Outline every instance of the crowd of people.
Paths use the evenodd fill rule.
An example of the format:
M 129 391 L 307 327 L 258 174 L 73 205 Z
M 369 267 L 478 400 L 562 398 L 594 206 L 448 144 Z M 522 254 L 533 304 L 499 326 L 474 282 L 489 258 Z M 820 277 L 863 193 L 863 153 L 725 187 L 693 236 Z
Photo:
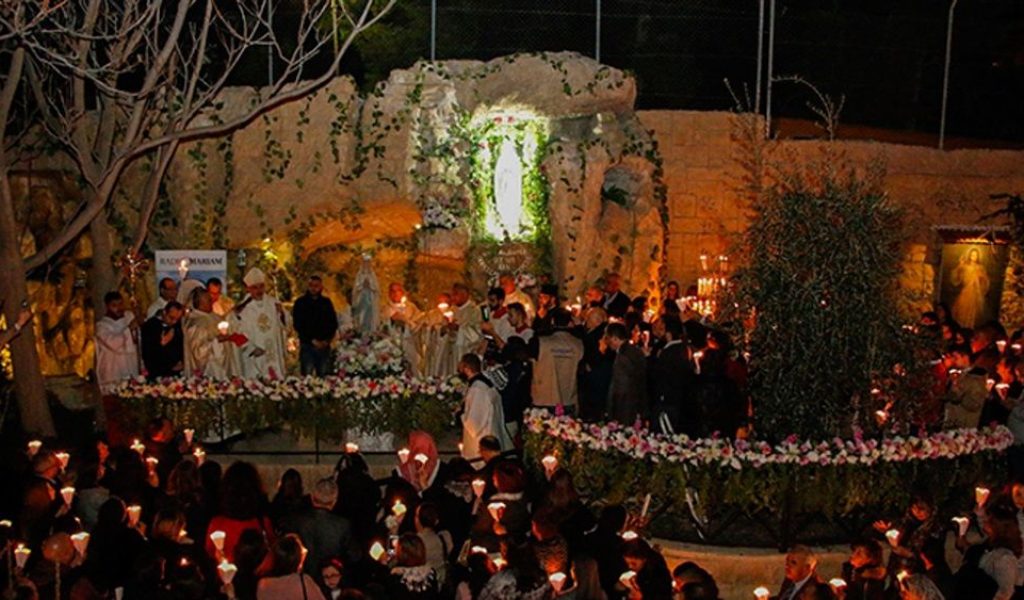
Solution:
M 82 449 L 33 442 L 19 454 L 5 456 L 0 531 L 5 557 L 0 563 L 7 598 L 105 599 L 380 600 L 644 599 L 715 600 L 721 597 L 714 575 L 691 561 L 670 567 L 659 547 L 645 539 L 646 519 L 619 506 L 581 497 L 572 473 L 554 460 L 531 468 L 516 450 L 503 452 L 496 437 L 481 438 L 477 464 L 457 456 L 443 462 L 430 434 L 414 431 L 396 455 L 390 475 L 375 479 L 358 448 L 342 454 L 332 474 L 307 483 L 296 469 L 285 470 L 272 497 L 266 493 L 261 473 L 252 463 L 235 462 L 226 467 L 193 455 L 189 436 L 162 417 L 148 424 L 143 438 L 127 447 L 110 445 L 101 437 Z M 1020 595 L 1024 482 L 1000 491 L 979 490 L 974 514 L 949 520 L 925 492 L 916 494 L 905 515 L 895 521 L 878 521 L 851 545 L 848 559 L 836 572 L 826 572 L 810 548 L 795 545 L 784 558 L 784 579 L 774 587 L 750 590 L 758 600 L 872 600 L 1011 599 Z M 955 575 L 947 561 L 947 539 L 962 555 Z

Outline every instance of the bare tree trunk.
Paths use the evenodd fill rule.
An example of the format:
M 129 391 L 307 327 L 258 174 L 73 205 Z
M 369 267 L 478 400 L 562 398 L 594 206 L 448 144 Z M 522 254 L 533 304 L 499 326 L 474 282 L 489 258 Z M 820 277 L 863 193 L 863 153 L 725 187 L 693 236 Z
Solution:
M 55 436 L 55 429 L 47 401 L 44 382 L 40 369 L 33 328 L 29 326 L 10 344 L 14 371 L 14 388 L 18 403 L 22 426 L 27 433 L 44 436 Z M 0 168 L 0 265 L 0 295 L 3 299 L 3 310 L 8 324 L 14 323 L 22 303 L 27 297 L 26 276 L 18 242 L 18 230 L 14 212 L 13 199 L 10 183 L 6 170 Z
M 113 247 L 111 239 L 111 230 L 104 211 L 90 223 L 90 235 L 92 246 L 92 261 L 90 279 L 90 289 L 93 306 L 97 315 L 102 315 L 104 308 L 103 297 L 108 292 L 114 290 L 118 283 L 113 266 Z

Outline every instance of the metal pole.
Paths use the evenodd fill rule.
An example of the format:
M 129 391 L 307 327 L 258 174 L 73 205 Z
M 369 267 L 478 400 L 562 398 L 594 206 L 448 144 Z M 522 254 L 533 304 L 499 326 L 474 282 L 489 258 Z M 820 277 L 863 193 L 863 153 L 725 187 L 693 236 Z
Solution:
M 601 0 L 596 0 L 595 11 L 595 59 L 597 62 L 601 61 Z
M 958 0 L 951 0 L 948 16 L 948 21 L 946 41 L 946 49 L 945 58 L 941 108 L 940 125 L 938 148 L 944 150 L 944 144 L 947 114 L 948 93 L 950 74 L 952 37 L 954 22 L 954 11 L 957 4 Z
M 761 106 L 763 54 L 764 42 L 763 43 L 764 31 L 765 5 L 765 0 L 759 0 L 758 32 L 757 37 L 757 49 L 756 80 L 755 97 L 753 110 L 755 114 L 760 112 Z
M 436 43 L 437 21 L 437 0 L 431 0 L 431 26 L 430 49 L 430 61 L 436 61 Z
M 775 12 L 776 0 L 770 0 L 769 11 L 769 33 L 766 82 L 766 100 L 765 123 L 765 138 L 770 137 L 771 133 L 772 103 L 772 91 L 774 70 L 773 66 L 774 50 L 775 24 Z
M 268 85 L 273 85 L 274 81 L 274 71 L 273 67 L 274 55 L 273 32 L 273 2 L 268 2 L 268 17 L 267 26 L 272 40 L 268 44 Z

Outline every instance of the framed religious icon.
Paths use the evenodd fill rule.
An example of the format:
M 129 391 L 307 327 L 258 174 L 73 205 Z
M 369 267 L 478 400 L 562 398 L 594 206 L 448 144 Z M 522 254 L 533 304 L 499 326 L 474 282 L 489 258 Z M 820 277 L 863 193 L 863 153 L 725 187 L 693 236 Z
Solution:
M 983 324 L 999 319 L 1001 298 L 1009 257 L 1009 246 L 995 238 L 965 238 L 945 242 L 942 246 L 940 274 L 939 300 L 947 306 L 952 316 L 961 327 L 975 328 Z

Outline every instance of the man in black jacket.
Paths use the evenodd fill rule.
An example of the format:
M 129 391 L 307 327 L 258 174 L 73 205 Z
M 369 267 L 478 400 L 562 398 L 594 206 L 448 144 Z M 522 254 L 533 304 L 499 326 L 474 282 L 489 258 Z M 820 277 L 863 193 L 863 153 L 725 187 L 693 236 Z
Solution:
M 175 301 L 169 301 L 163 309 L 145 322 L 141 329 L 142 358 L 150 380 L 162 377 L 180 376 L 184 368 L 184 349 L 183 336 L 180 321 L 184 313 L 183 305 Z
M 695 437 L 699 432 L 699 410 L 694 397 L 694 372 L 689 356 L 683 325 L 679 318 L 665 317 L 663 320 L 665 328 L 665 343 L 652 363 L 650 371 L 654 420 L 657 427 L 662 433 L 684 433 Z
M 293 309 L 293 321 L 300 343 L 300 367 L 303 375 L 315 374 L 323 377 L 328 372 L 331 352 L 331 345 L 336 335 L 338 327 L 337 315 L 330 299 L 322 295 L 323 289 L 322 278 L 313 274 L 308 281 L 307 293 L 296 300 Z
M 628 333 L 624 325 L 617 323 L 611 323 L 606 327 L 605 338 L 607 346 L 617 353 L 612 368 L 612 375 L 606 407 L 606 411 L 612 420 L 631 427 L 636 420 L 645 418 L 648 409 L 646 375 L 647 363 L 643 352 L 630 343 Z

